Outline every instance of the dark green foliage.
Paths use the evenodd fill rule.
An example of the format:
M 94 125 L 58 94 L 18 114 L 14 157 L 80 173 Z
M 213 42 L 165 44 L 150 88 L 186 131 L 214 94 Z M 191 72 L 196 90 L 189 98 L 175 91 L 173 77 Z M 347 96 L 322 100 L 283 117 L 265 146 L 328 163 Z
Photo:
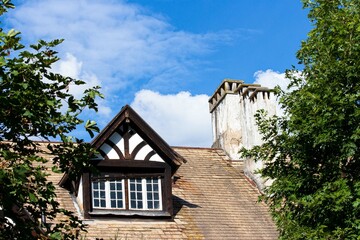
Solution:
M 360 239 L 360 48 L 360 0 L 304 0 L 304 7 L 309 9 L 309 18 L 315 27 L 308 33 L 308 39 L 303 42 L 297 56 L 304 68 L 301 72 L 294 69 L 286 72 L 295 90 L 287 93 L 280 93 L 280 100 L 286 113 L 284 117 L 267 117 L 263 111 L 256 115 L 259 128 L 264 137 L 264 144 L 249 150 L 243 150 L 243 155 L 264 161 L 265 167 L 261 172 L 264 177 L 274 179 L 274 183 L 266 189 L 266 194 L 263 198 L 270 206 L 273 216 L 280 231 L 280 239 Z
M 20 33 L 13 30 L 5 32 L 0 28 L 0 207 L 2 208 L 0 218 L 0 239 L 72 239 L 77 237 L 78 231 L 84 229 L 84 225 L 72 213 L 60 208 L 55 199 L 54 184 L 46 181 L 47 175 L 43 169 L 47 161 L 44 156 L 46 151 L 52 155 L 54 167 L 51 169 L 56 172 L 71 172 L 70 177 L 76 174 L 89 165 L 89 158 L 95 153 L 90 145 L 70 135 L 77 125 L 85 123 L 78 117 L 84 109 L 97 110 L 96 97 L 101 95 L 96 87 L 85 91 L 82 99 L 76 99 L 68 91 L 70 85 L 81 85 L 85 82 L 56 74 L 51 72 L 51 66 L 58 60 L 57 53 L 54 49 L 63 40 L 55 40 L 48 42 L 41 40 L 36 44 L 31 45 L 27 51 L 21 43 Z M 70 220 L 51 225 L 42 225 L 40 219 L 44 214 L 50 221 L 60 214 L 67 215 Z M 58 144 L 48 145 L 48 150 L 41 149 L 34 138 L 45 140 L 56 138 L 61 140 Z M 0 15 L 6 12 L 8 8 L 14 8 L 9 0 L 1 0 L 0 5 Z M 96 124 L 92 121 L 88 121 L 85 125 L 85 129 L 90 133 L 97 130 Z

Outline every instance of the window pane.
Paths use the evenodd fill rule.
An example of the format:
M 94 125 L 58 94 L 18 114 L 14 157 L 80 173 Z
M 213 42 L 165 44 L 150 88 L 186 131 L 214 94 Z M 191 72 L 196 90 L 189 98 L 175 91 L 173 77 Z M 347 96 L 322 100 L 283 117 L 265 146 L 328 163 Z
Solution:
M 117 192 L 114 191 L 110 192 L 110 199 L 116 199 L 116 193 Z
M 154 204 L 154 209 L 159 209 L 160 207 L 159 201 L 155 201 Z
M 101 200 L 101 207 L 105 207 L 104 208 L 106 207 L 106 203 L 105 199 L 103 200 Z
M 117 194 L 117 199 L 122 199 L 122 192 L 118 191 Z
M 148 200 L 152 200 L 152 193 L 147 192 L 149 193 L 147 193 L 147 198 Z
M 94 207 L 99 207 L 99 200 L 95 199 L 94 200 Z
M 131 192 L 130 194 L 130 198 L 133 199 L 135 199 L 135 192 Z
M 143 193 L 139 192 L 137 194 L 137 199 L 140 200 L 142 199 L 142 194 Z
M 120 208 L 123 208 L 123 201 L 122 200 L 118 200 L 117 202 L 118 206 L 116 207 Z
M 105 198 L 106 194 L 105 195 L 105 191 L 100 191 L 100 196 L 101 198 Z
M 159 200 L 159 194 L 155 192 L 154 191 L 154 195 L 153 195 L 155 200 Z
M 131 202 L 131 208 L 136 208 L 136 202 L 137 201 L 133 200 Z
M 149 209 L 153 209 L 153 204 L 150 200 L 150 202 L 148 202 L 148 207 Z
M 115 183 L 114 182 L 110 182 L 110 190 L 115 190 Z
M 115 200 L 111 200 L 111 208 L 116 208 L 116 201 Z

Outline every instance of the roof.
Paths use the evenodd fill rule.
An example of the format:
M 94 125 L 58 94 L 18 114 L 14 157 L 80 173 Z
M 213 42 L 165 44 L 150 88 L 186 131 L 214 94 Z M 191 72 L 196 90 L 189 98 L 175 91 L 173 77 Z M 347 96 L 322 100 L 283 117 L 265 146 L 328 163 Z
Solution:
M 265 204 L 257 202 L 259 193 L 256 187 L 252 185 L 242 172 L 233 167 L 222 149 L 174 147 L 175 152 L 186 159 L 187 163 L 181 165 L 174 177 L 175 181 L 173 185 L 173 199 L 175 215 L 173 220 L 133 219 L 129 218 L 102 220 L 84 220 L 89 225 L 88 233 L 83 235 L 85 239 L 94 239 L 98 238 L 109 239 L 198 239 L 277 239 L 278 234 Z M 65 189 L 57 186 L 56 191 L 61 206 L 76 212 L 71 196 Z M 56 185 L 61 178 L 61 174 L 51 173 L 49 179 Z

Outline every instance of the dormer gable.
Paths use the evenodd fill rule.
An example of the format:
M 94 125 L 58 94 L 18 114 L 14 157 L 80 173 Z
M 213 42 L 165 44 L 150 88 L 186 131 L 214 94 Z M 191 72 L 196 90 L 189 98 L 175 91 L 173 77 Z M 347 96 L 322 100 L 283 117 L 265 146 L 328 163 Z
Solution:
M 172 176 L 185 160 L 168 145 L 134 110 L 126 104 L 114 118 L 96 137 L 90 144 L 99 152 L 96 158 L 91 159 L 91 164 L 97 169 L 96 173 L 85 169 L 76 186 L 74 191 L 76 202 L 82 212 L 85 219 L 94 218 L 133 217 L 169 217 L 173 216 L 172 195 Z M 65 186 L 67 181 L 64 177 L 59 185 Z
M 156 162 L 164 162 L 170 166 L 172 174 L 175 172 L 182 163 L 187 161 L 174 151 L 130 106 L 126 105 L 121 110 L 114 118 L 97 136 L 91 143 L 92 145 L 99 153 L 97 160 L 130 160 Z

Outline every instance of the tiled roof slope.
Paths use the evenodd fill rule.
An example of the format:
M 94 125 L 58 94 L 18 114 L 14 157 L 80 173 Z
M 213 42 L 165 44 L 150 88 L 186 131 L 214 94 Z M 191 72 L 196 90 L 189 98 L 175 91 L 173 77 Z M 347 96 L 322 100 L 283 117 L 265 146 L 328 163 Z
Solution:
M 177 202 L 175 206 L 183 205 L 176 217 L 183 222 L 187 222 L 184 229 L 184 233 L 191 238 L 192 234 L 197 234 L 205 239 L 239 239 L 244 240 L 277 239 L 277 232 L 265 205 L 257 202 L 259 193 L 256 188 L 247 180 L 243 173 L 232 167 L 229 160 L 223 150 L 215 149 L 193 148 L 175 148 L 176 151 L 185 158 L 188 162 L 180 167 L 177 174 L 180 177 L 173 188 L 173 194 Z M 193 232 L 194 225 L 196 227 Z
M 137 239 L 239 239 L 243 240 L 277 239 L 277 233 L 266 206 L 257 202 L 258 190 L 246 178 L 244 174 L 233 168 L 223 151 L 218 149 L 177 147 L 173 149 L 184 157 L 188 162 L 180 167 L 175 175 L 176 182 L 173 186 L 173 193 L 175 216 L 173 220 L 134 219 L 88 220 L 84 221 L 89 226 L 88 233 L 82 235 L 83 239 L 124 239 L 128 240 Z M 76 212 L 72 199 L 68 192 L 56 184 L 61 180 L 62 174 L 51 173 L 50 179 L 57 187 L 56 192 L 61 206 Z

